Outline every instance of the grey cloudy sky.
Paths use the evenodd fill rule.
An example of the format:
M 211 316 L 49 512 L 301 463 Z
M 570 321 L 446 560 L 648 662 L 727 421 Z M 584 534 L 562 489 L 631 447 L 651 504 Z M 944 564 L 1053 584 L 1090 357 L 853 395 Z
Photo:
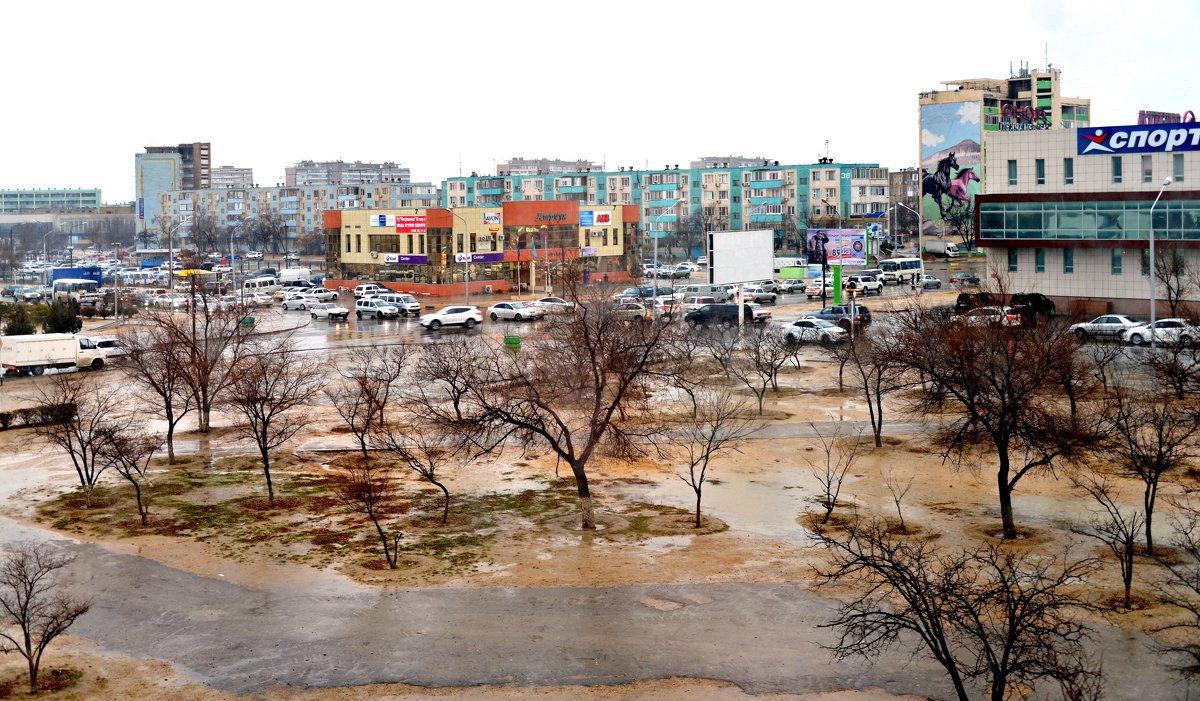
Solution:
M 413 180 L 437 182 L 460 173 L 493 173 L 494 164 L 514 156 L 588 159 L 608 165 L 661 168 L 705 155 L 763 156 L 789 163 L 810 163 L 825 152 L 842 162 L 877 162 L 893 168 L 915 165 L 919 146 L 916 94 L 951 79 L 1006 76 L 1021 60 L 1040 68 L 1048 60 L 1062 70 L 1065 95 L 1092 98 L 1094 125 L 1135 123 L 1137 110 L 1197 111 L 1195 33 L 1200 26 L 1200 4 L 1190 0 L 1147 2 L 1073 1 L 809 2 L 762 0 L 752 3 L 658 0 L 603 2 L 393 2 L 224 1 L 179 4 L 156 2 L 7 2 L 0 62 L 9 74 L 0 140 L 0 188 L 101 187 L 107 203 L 132 199 L 134 154 L 145 146 L 211 141 L 215 165 L 252 166 L 260 186 L 281 181 L 285 166 L 301 159 L 395 161 L 411 167 Z

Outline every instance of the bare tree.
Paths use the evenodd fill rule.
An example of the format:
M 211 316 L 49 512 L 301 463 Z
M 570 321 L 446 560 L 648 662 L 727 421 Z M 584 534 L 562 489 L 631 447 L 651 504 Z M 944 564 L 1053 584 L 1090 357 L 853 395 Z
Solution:
M 699 395 L 710 374 L 705 365 L 697 361 L 705 349 L 704 336 L 682 329 L 674 328 L 669 342 L 664 345 L 662 358 L 652 366 L 650 374 L 663 380 L 668 386 L 681 392 L 687 396 L 692 408 L 692 418 L 698 418 L 700 403 Z
M 442 524 L 448 523 L 450 503 L 450 492 L 439 478 L 439 471 L 442 466 L 467 451 L 469 440 L 464 436 L 456 434 L 452 426 L 425 423 L 420 416 L 411 416 L 412 423 L 402 425 L 386 421 L 377 423 L 372 432 L 371 446 L 385 451 L 399 459 L 402 464 L 442 491 L 443 495 Z
M 565 297 L 576 304 L 572 310 L 547 321 L 544 340 L 511 356 L 500 348 L 477 343 L 457 343 L 462 359 L 452 365 L 474 364 L 481 380 L 465 387 L 466 394 L 456 400 L 457 369 L 421 367 L 441 395 L 425 393 L 421 409 L 425 416 L 451 424 L 457 422 L 483 449 L 497 449 L 511 441 L 527 446 L 541 444 L 571 468 L 579 495 L 584 529 L 594 529 L 596 522 L 586 468 L 599 451 L 620 459 L 646 456 L 647 451 L 659 450 L 656 439 L 662 432 L 647 402 L 649 371 L 669 339 L 667 323 L 630 325 L 615 314 L 615 307 L 604 298 L 586 299 L 580 280 L 570 269 L 564 271 Z
M 1200 292 L 1200 277 L 1193 271 L 1189 271 L 1185 263 L 1184 251 L 1169 242 L 1163 242 L 1164 250 L 1156 256 L 1153 273 L 1167 304 L 1170 317 L 1188 316 L 1191 306 L 1185 300 L 1196 297 Z
M 161 442 L 158 438 L 135 428 L 126 425 L 121 427 L 112 427 L 100 449 L 100 455 L 112 468 L 132 485 L 135 491 L 136 503 L 142 526 L 148 526 L 148 507 L 143 498 L 143 483 L 147 478 L 149 465 Z
M 878 335 L 863 330 L 846 345 L 851 364 L 868 406 L 875 447 L 882 447 L 882 429 L 884 421 L 884 400 L 888 395 L 912 385 L 907 378 L 910 370 L 907 360 L 903 356 L 904 348 Z
M 112 417 L 119 404 L 116 393 L 84 380 L 77 374 L 58 374 L 51 377 L 47 387 L 38 387 L 39 397 L 44 404 L 55 408 L 53 421 L 33 429 L 36 435 L 48 443 L 66 452 L 72 462 L 83 490 L 87 507 L 91 508 L 94 488 L 110 464 L 100 455 L 112 428 Z
M 180 348 L 172 344 L 172 337 L 162 325 L 153 324 L 134 326 L 122 333 L 122 341 L 128 351 L 122 360 L 121 367 L 133 384 L 133 390 L 154 413 L 162 417 L 166 423 L 166 441 L 168 464 L 177 464 L 174 449 L 174 434 L 179 423 L 194 407 L 194 395 L 191 387 L 185 380 L 187 373 L 179 364 L 185 359 Z
M 1143 365 L 1151 374 L 1155 382 L 1159 382 L 1179 400 L 1200 395 L 1200 354 L 1195 347 L 1187 347 L 1181 344 L 1167 346 L 1160 346 L 1145 355 Z
M 939 551 L 936 534 L 898 540 L 889 535 L 889 526 L 881 520 L 849 523 L 842 534 L 817 532 L 818 537 L 833 553 L 833 566 L 818 573 L 827 583 L 856 584 L 851 600 L 842 605 L 836 618 L 825 626 L 841 630 L 840 640 L 829 648 L 837 659 L 859 656 L 871 660 L 884 650 L 911 637 L 945 670 L 960 701 L 971 699 L 970 684 L 977 680 L 986 682 L 991 701 L 1003 701 L 1015 684 L 1032 685 L 1042 679 L 1078 679 L 1081 673 L 1096 673 L 1080 667 L 1087 659 L 1084 647 L 1090 633 L 1072 614 L 1090 606 L 1072 596 L 1071 589 L 1099 567 L 1095 559 L 1074 560 L 1029 552 L 1009 552 L 995 545 L 972 551 Z
M 92 601 L 76 598 L 56 590 L 58 586 L 58 571 L 72 563 L 76 557 L 60 552 L 48 545 L 25 541 L 9 544 L 9 552 L 0 562 L 0 605 L 3 609 L 3 627 L 0 631 L 0 653 L 17 652 L 27 660 L 29 677 L 30 694 L 37 694 L 39 669 L 43 653 L 50 643 L 90 609 Z
M 825 510 L 821 524 L 827 524 L 835 508 L 846 476 L 857 459 L 861 440 L 861 430 L 852 437 L 844 437 L 841 431 L 841 424 L 837 425 L 831 435 L 824 435 L 816 425 L 810 422 L 809 426 L 818 440 L 819 458 L 818 462 L 805 458 L 811 474 L 816 478 L 821 489 L 819 502 Z M 839 443 L 849 443 L 846 449 L 839 448 Z
M 1116 499 L 1116 488 L 1105 475 L 1086 475 L 1073 478 L 1073 483 L 1088 493 L 1101 507 L 1101 512 L 1093 515 L 1088 528 L 1075 528 L 1074 532 L 1099 540 L 1113 553 L 1119 563 L 1124 589 L 1124 608 L 1132 609 L 1132 583 L 1138 534 L 1145 520 L 1143 513 L 1135 509 L 1123 509 Z
M 695 342 L 709 354 L 718 365 L 724 375 L 730 377 L 732 368 L 740 346 L 740 340 L 738 334 L 731 330 L 714 331 L 710 333 L 703 332 L 699 329 L 692 329 L 696 335 L 691 336 L 691 341 Z
M 1160 483 L 1172 472 L 1182 472 L 1200 457 L 1200 409 L 1191 403 L 1178 401 L 1167 395 L 1117 387 L 1112 393 L 1104 413 L 1105 436 L 1104 451 L 1127 474 L 1143 482 L 1143 513 L 1147 554 L 1154 556 L 1153 519 Z
M 728 371 L 755 394 L 759 414 L 763 415 L 765 395 L 768 389 L 778 391 L 778 374 L 795 351 L 781 334 L 775 333 L 764 325 L 753 327 L 744 333 L 742 353 L 734 356 L 728 366 Z
M 838 364 L 838 391 L 841 392 L 845 391 L 845 369 L 855 358 L 858 350 L 853 343 L 831 343 L 822 346 L 823 350 Z
M 351 350 L 346 360 L 335 365 L 335 369 L 344 381 L 341 385 L 326 388 L 325 393 L 360 444 L 363 459 L 368 459 L 368 438 L 382 422 L 396 382 L 405 370 L 409 355 L 409 346 L 403 345 L 378 346 L 373 345 Z
M 884 475 L 884 483 L 890 495 L 897 512 L 899 526 L 898 529 L 900 534 L 907 535 L 908 531 L 903 515 L 902 502 L 913 486 L 914 476 L 910 475 L 907 479 L 902 480 L 896 474 L 894 469 L 888 469 Z
M 1083 372 L 1083 366 L 1074 360 L 1078 343 L 1062 324 L 1047 324 L 1017 331 L 999 327 L 949 327 L 930 314 L 913 314 L 901 318 L 900 338 L 901 356 L 934 387 L 915 400 L 909 410 L 918 415 L 940 415 L 945 419 L 935 430 L 933 438 L 946 459 L 952 459 L 961 466 L 975 464 L 973 451 L 986 448 L 994 450 L 998 459 L 996 475 L 1003 535 L 1007 539 L 1018 537 L 1012 510 L 1012 496 L 1021 478 L 1035 471 L 1052 471 L 1058 464 L 1079 460 L 1093 448 L 1100 431 L 1092 412 L 1071 413 L 1051 390 L 1062 387 L 1065 372 Z
M 1175 659 L 1169 665 L 1172 670 L 1189 680 L 1200 678 L 1200 591 L 1200 508 L 1193 495 L 1171 501 L 1181 511 L 1176 521 L 1171 543 L 1178 551 L 1178 557 L 1168 558 L 1159 556 L 1158 561 L 1167 574 L 1155 584 L 1160 603 L 1177 610 L 1184 616 L 1183 620 L 1157 628 L 1153 631 L 1167 636 L 1156 648 L 1160 653 Z
M 695 528 L 701 528 L 701 500 L 703 487 L 708 478 L 708 469 L 713 458 L 724 453 L 740 452 L 740 444 L 758 429 L 744 419 L 745 405 L 727 392 L 720 392 L 700 397 L 694 421 L 685 424 L 682 433 L 682 450 L 686 465 L 676 475 L 693 490 L 696 496 L 695 509 Z
M 395 507 L 399 492 L 398 485 L 394 473 L 388 468 L 368 459 L 357 460 L 347 467 L 334 483 L 334 492 L 343 504 L 355 511 L 368 517 L 375 527 L 384 549 L 385 559 L 390 569 L 396 569 L 398 560 L 400 532 L 388 533 L 384 528 L 382 522 Z
M 1100 383 L 1102 391 L 1107 393 L 1112 385 L 1116 384 L 1117 378 L 1113 373 L 1119 374 L 1120 366 L 1118 362 L 1126 358 L 1125 347 L 1119 344 L 1097 343 L 1099 344 L 1089 344 L 1082 349 L 1083 359 L 1090 364 L 1093 375 Z
M 274 493 L 270 467 L 270 453 L 284 444 L 310 422 L 310 415 L 298 410 L 309 404 L 326 379 L 320 367 L 294 351 L 291 340 L 285 340 L 254 355 L 233 381 L 226 402 L 248 422 L 238 427 L 239 432 L 246 437 L 254 440 L 259 450 L 270 503 L 274 504 Z

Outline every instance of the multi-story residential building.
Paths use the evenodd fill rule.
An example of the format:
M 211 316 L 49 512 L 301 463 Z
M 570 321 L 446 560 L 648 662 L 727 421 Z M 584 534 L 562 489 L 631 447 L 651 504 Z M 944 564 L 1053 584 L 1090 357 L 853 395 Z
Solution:
M 1039 291 L 1055 300 L 1060 311 L 1086 314 L 1116 312 L 1143 314 L 1148 313 L 1150 276 L 1149 237 L 1154 235 L 1158 259 L 1177 261 L 1185 301 L 1200 302 L 1195 273 L 1200 266 L 1200 149 L 1200 130 L 1190 123 L 1029 132 L 1000 132 L 990 136 L 985 170 L 987 192 L 976 197 L 976 242 L 987 249 L 991 269 L 1010 291 Z M 1159 317 L 1167 316 L 1164 285 L 1158 284 Z
M 382 208 L 366 211 L 352 209 L 328 210 L 324 213 L 327 264 L 330 279 L 373 279 L 400 291 L 434 295 L 462 294 L 469 280 L 473 293 L 502 291 L 518 287 L 534 289 L 546 284 L 564 261 L 579 261 L 585 280 L 630 280 L 629 268 L 636 263 L 627 258 L 637 222 L 638 209 L 632 206 L 590 205 L 565 201 L 513 201 L 494 206 L 461 207 L 452 211 L 441 208 Z
M 305 234 L 321 235 L 323 228 L 323 211 L 344 209 L 386 209 L 436 206 L 438 197 L 437 188 L 431 183 L 415 183 L 406 182 L 366 185 L 318 186 L 284 186 L 261 188 L 234 188 L 199 190 L 172 190 L 161 194 L 159 203 L 164 223 L 177 224 L 179 240 L 187 243 L 189 230 L 198 216 L 206 216 L 219 227 L 237 227 L 261 216 L 278 217 L 288 232 L 288 240 L 294 240 Z
M 445 207 L 497 206 L 507 202 L 553 200 L 578 202 L 584 205 L 627 205 L 637 207 L 645 231 L 665 231 L 676 235 L 689 234 L 694 243 L 702 231 L 774 228 L 780 248 L 796 244 L 794 232 L 813 226 L 840 226 L 879 217 L 888 209 L 888 171 L 877 164 L 843 164 L 828 162 L 809 165 L 780 165 L 766 159 L 753 159 L 753 165 L 723 165 L 739 161 L 737 157 L 721 158 L 718 165 L 706 168 L 607 171 L 530 175 L 508 175 L 453 177 L 443 182 L 441 204 Z
M 163 194 L 172 190 L 206 188 L 211 187 L 211 144 L 204 142 L 195 142 L 176 146 L 146 147 L 145 152 L 135 155 L 135 202 L 138 234 L 159 230 L 160 200 Z
M 503 176 L 514 175 L 518 176 L 584 172 L 597 172 L 603 170 L 603 166 L 584 160 L 577 160 L 573 161 L 550 159 L 526 159 L 517 157 L 496 165 L 496 175 Z
M 46 213 L 72 211 L 95 210 L 102 206 L 101 189 L 37 189 L 35 190 L 0 190 L 0 214 Z
M 211 171 L 212 189 L 245 188 L 251 188 L 255 186 L 252 169 L 232 166 L 221 166 Z
M 375 163 L 332 161 L 319 162 L 309 161 L 302 161 L 285 168 L 285 185 L 290 186 L 322 186 L 361 185 L 377 183 L 403 183 L 410 181 L 410 169 L 391 162 Z
M 740 156 L 708 156 L 690 162 L 689 167 L 695 169 L 728 168 L 747 168 L 761 166 L 779 165 L 778 161 L 760 157 L 747 158 Z
M 920 172 L 915 168 L 906 168 L 889 172 L 889 185 L 890 203 L 887 230 L 899 240 L 907 240 L 907 237 L 915 236 L 919 226 L 917 211 L 920 205 L 921 189 Z

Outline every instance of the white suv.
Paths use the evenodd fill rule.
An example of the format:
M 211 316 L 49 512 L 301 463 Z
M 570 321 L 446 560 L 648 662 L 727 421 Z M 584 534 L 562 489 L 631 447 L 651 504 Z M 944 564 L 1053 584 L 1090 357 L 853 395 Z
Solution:
M 365 316 L 372 317 L 394 318 L 399 316 L 400 312 L 396 307 L 384 301 L 372 298 L 360 299 L 356 301 L 356 317 L 361 319 Z
M 356 299 L 360 299 L 364 297 L 369 297 L 385 293 L 390 291 L 374 284 L 365 283 L 357 285 L 353 293 Z
M 482 323 L 483 315 L 479 308 L 474 306 L 448 306 L 434 312 L 421 316 L 419 322 L 422 326 L 437 331 L 441 326 L 456 325 L 461 325 L 469 329 L 473 328 L 476 324 Z

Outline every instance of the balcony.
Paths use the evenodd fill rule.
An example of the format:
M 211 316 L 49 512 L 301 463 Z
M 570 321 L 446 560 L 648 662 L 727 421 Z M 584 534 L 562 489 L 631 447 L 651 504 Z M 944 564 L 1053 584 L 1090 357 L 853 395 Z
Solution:
M 771 180 L 754 180 L 746 181 L 744 186 L 749 188 L 760 189 L 780 188 L 784 185 L 781 180 L 777 179 Z
M 477 195 L 502 195 L 505 193 L 505 189 L 502 187 L 491 187 L 487 188 L 477 188 Z
M 564 187 L 559 187 L 557 191 L 561 194 L 582 194 L 587 192 L 587 186 L 566 186 Z

